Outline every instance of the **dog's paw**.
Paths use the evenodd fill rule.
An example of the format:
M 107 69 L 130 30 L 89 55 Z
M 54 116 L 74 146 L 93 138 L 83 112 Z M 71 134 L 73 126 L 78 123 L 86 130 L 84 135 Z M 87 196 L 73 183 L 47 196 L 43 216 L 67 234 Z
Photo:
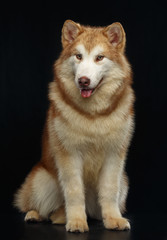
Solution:
M 88 225 L 86 221 L 81 219 L 77 219 L 79 218 L 71 220 L 68 221 L 66 226 L 66 230 L 70 232 L 81 232 L 81 233 L 89 231 Z
M 42 221 L 42 219 L 39 215 L 37 211 L 33 210 L 29 211 L 28 211 L 24 219 L 26 222 L 37 222 Z
M 115 218 L 109 217 L 105 219 L 104 220 L 104 225 L 106 229 L 117 230 L 129 230 L 130 228 L 130 224 L 127 219 L 123 218 Z
M 65 211 L 64 207 L 61 207 L 58 209 L 49 216 L 51 217 L 49 217 L 53 225 L 54 224 L 66 224 L 66 218 Z

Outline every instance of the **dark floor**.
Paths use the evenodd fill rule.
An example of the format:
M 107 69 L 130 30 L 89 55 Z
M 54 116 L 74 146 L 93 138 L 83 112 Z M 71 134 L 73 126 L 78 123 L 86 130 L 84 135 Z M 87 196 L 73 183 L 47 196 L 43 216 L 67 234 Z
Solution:
M 146 240 L 167 240 L 167 215 L 154 214 L 137 214 L 130 216 L 128 216 L 131 222 L 132 229 L 129 231 L 111 231 L 105 230 L 102 223 L 98 221 L 92 220 L 88 221 L 90 229 L 88 233 L 70 233 L 66 232 L 64 226 L 53 225 L 49 223 L 24 223 L 22 215 L 16 214 L 1 214 L 0 222 L 1 236 L 3 236 L 3 240 L 49 240 Z

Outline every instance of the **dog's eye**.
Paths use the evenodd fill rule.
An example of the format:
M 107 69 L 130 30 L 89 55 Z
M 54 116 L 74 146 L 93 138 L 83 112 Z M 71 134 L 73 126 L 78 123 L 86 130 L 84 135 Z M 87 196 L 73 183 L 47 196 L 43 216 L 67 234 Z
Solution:
M 98 62 L 103 60 L 104 58 L 104 56 L 102 55 L 98 55 L 96 58 L 97 63 Z
M 82 60 L 82 54 L 76 54 L 76 58 L 79 60 Z

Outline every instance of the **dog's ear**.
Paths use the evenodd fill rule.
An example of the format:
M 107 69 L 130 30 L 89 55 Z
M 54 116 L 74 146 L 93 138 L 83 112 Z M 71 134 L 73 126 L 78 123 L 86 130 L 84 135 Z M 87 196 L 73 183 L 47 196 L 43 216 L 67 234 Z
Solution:
M 121 51 L 124 51 L 126 40 L 126 38 L 124 30 L 122 26 L 119 22 L 115 22 L 117 23 L 114 23 L 108 26 L 104 29 L 104 33 L 107 37 L 109 41 L 112 45 L 114 47 Z
M 79 34 L 81 31 L 81 25 L 72 21 L 73 20 L 66 20 L 63 26 L 62 31 L 62 42 L 63 48 L 68 44 L 72 43 Z

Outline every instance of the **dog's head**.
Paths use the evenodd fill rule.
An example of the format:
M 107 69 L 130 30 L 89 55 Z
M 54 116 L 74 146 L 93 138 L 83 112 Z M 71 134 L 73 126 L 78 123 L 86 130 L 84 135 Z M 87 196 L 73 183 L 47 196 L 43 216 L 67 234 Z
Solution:
M 63 74 L 72 74 L 75 84 L 80 91 L 82 97 L 87 98 L 91 97 L 101 86 L 107 82 L 112 79 L 122 79 L 124 74 L 124 66 L 126 62 L 124 55 L 125 43 L 126 39 L 124 29 L 120 23 L 114 23 L 106 27 L 86 27 L 74 22 L 70 20 L 66 20 L 64 24 L 62 31 L 62 39 L 63 51 L 62 55 L 63 63 Z M 116 85 L 121 84 L 117 81 Z

